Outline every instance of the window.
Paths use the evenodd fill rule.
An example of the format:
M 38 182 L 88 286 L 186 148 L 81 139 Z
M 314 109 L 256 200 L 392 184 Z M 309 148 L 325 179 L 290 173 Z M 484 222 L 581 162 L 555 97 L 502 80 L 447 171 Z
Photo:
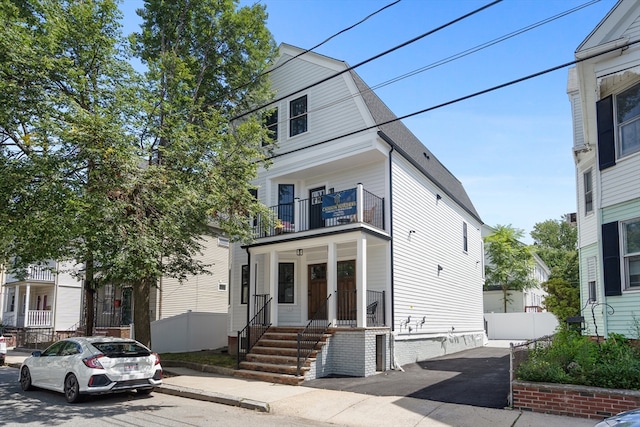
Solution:
M 241 304 L 248 304 L 249 286 L 249 266 L 244 264 L 241 268 Z
M 463 251 L 466 252 L 468 251 L 468 242 L 467 227 L 467 223 L 465 222 L 463 222 Z
M 262 144 L 264 146 L 269 144 L 269 142 L 274 142 L 278 140 L 278 108 L 275 108 L 269 112 L 266 117 L 266 125 L 270 139 L 272 141 L 263 141 Z
M 303 133 L 307 131 L 307 96 L 305 95 L 290 102 L 290 109 L 289 113 L 290 123 L 289 136 L 292 137 L 299 134 Z
M 635 219 L 635 220 L 623 223 L 624 243 L 623 242 L 624 260 L 624 266 L 627 288 L 640 288 L 640 219 Z
M 278 218 L 282 222 L 284 227 L 288 230 L 294 223 L 294 184 L 279 184 L 278 189 Z
M 593 203 L 592 180 L 592 171 L 590 170 L 585 172 L 583 176 L 584 186 L 585 211 L 585 215 L 591 213 L 593 210 Z
M 294 303 L 294 263 L 279 263 L 278 269 L 278 303 Z
M 618 157 L 623 157 L 636 152 L 640 151 L 640 85 L 639 83 L 616 96 L 616 115 L 618 130 Z
M 596 274 L 596 257 L 588 257 L 587 260 L 587 270 L 588 292 L 588 301 L 586 302 L 592 303 L 597 301 Z

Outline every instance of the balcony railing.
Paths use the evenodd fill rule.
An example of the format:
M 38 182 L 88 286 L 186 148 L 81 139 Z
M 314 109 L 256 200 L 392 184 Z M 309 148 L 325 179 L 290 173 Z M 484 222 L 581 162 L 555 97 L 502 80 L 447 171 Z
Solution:
M 52 271 L 52 267 L 50 266 L 30 265 L 23 273 L 25 274 L 7 274 L 6 283 L 11 283 L 23 281 L 30 281 L 53 282 L 55 281 L 55 275 Z
M 384 231 L 384 198 L 379 197 L 359 187 L 332 193 L 322 196 L 322 204 L 316 199 L 298 199 L 290 203 L 285 203 L 270 207 L 270 217 L 267 221 L 260 217 L 255 221 L 254 230 L 254 238 L 268 237 L 297 232 L 341 226 L 352 223 L 365 223 Z M 332 203 L 324 203 L 326 197 Z
M 25 327 L 48 327 L 52 326 L 52 310 L 27 310 L 25 321 Z

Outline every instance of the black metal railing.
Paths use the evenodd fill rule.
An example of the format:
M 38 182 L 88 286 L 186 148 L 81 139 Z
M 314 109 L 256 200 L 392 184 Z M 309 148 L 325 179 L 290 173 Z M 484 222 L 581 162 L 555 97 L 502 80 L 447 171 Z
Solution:
M 340 290 L 336 291 L 336 322 L 337 326 L 346 326 L 355 327 L 357 322 L 357 289 L 348 289 L 346 290 Z
M 254 238 L 268 237 L 322 228 L 334 227 L 357 222 L 368 224 L 384 231 L 384 198 L 379 197 L 363 189 L 361 200 L 357 201 L 358 205 L 362 205 L 362 215 L 359 219 L 356 215 L 351 213 L 326 219 L 322 218 L 321 211 L 317 211 L 311 204 L 311 199 L 296 199 L 295 202 L 281 204 L 269 207 L 269 213 L 267 218 L 258 217 L 254 222 Z
M 331 324 L 327 319 L 327 309 L 331 294 L 327 298 L 314 314 L 307 324 L 304 330 L 297 335 L 297 376 L 300 376 L 301 367 L 306 361 L 324 335 Z
M 384 326 L 386 325 L 385 311 L 385 291 L 375 291 L 367 290 L 367 327 Z
M 237 345 L 238 345 L 237 358 L 237 368 L 239 368 L 241 362 L 246 360 L 246 356 L 253 347 L 269 328 L 271 326 L 270 317 L 270 306 L 273 298 L 268 298 L 260 309 L 248 323 L 243 330 L 238 332 Z

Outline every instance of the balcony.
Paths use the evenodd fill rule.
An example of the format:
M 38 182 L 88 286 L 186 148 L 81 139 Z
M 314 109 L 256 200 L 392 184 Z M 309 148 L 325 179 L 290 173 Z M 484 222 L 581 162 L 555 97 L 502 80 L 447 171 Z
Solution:
M 53 267 L 49 266 L 35 265 L 31 265 L 25 270 L 23 275 L 13 274 L 8 274 L 6 278 L 6 283 L 12 283 L 25 281 L 34 282 L 55 282 L 55 273 L 51 272 Z
M 358 187 L 326 194 L 320 198 L 306 199 L 296 199 L 290 203 L 286 203 L 270 207 L 271 222 L 258 217 L 254 222 L 254 238 L 269 237 L 292 233 L 336 227 L 354 223 L 359 224 L 366 224 L 384 231 L 384 199 L 364 190 L 360 184 Z

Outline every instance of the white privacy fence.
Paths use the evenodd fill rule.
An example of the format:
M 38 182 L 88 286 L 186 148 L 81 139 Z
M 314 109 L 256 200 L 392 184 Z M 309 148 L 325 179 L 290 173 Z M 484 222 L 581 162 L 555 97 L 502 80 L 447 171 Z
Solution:
M 173 317 L 152 322 L 151 327 L 152 350 L 159 353 L 174 352 L 186 352 L 220 348 L 227 345 L 227 313 L 219 313 L 187 312 Z
M 530 340 L 553 334 L 558 326 L 557 318 L 552 313 L 546 312 L 529 312 L 527 313 L 484 313 L 485 327 L 488 339 L 493 340 Z

